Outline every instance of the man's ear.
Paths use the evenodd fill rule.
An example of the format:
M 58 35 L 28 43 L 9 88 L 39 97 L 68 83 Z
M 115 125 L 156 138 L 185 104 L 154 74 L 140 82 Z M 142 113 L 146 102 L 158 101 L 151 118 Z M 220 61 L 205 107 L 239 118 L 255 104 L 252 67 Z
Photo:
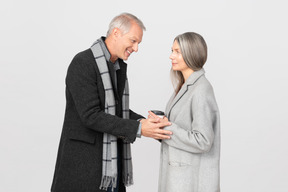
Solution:
M 112 32 L 113 36 L 117 38 L 120 34 L 120 29 L 118 28 L 114 28 Z

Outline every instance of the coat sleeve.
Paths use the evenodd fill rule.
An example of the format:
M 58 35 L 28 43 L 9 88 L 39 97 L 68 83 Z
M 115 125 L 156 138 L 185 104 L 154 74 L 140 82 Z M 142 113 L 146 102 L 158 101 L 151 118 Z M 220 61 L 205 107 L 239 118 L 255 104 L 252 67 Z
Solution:
M 183 127 L 180 126 L 176 123 L 172 122 L 172 125 L 164 128 L 166 130 L 172 131 L 173 133 L 170 140 L 161 140 L 171 146 L 188 152 L 195 153 L 203 153 L 208 152 L 213 144 L 214 139 L 214 135 L 213 124 L 215 124 L 216 118 L 216 114 L 218 111 L 213 91 L 212 87 L 209 86 L 204 88 L 197 91 L 193 96 L 191 104 L 191 117 L 185 117 L 188 119 L 181 119 L 184 121 L 191 121 L 191 128 Z
M 130 111 L 130 119 L 137 120 L 145 118 L 146 117 L 142 117 L 144 116 L 138 114 L 131 110 Z
M 123 119 L 116 116 L 105 113 L 101 108 L 99 93 L 99 88 L 97 85 L 97 74 L 93 65 L 95 64 L 88 58 L 82 56 L 77 55 L 72 61 L 68 69 L 66 80 L 66 85 L 67 89 L 71 95 L 73 101 L 78 114 L 79 114 L 81 120 L 85 127 L 96 131 L 110 134 L 121 138 L 128 142 L 132 142 L 135 140 L 137 131 L 138 130 L 139 122 L 135 121 L 136 120 Z

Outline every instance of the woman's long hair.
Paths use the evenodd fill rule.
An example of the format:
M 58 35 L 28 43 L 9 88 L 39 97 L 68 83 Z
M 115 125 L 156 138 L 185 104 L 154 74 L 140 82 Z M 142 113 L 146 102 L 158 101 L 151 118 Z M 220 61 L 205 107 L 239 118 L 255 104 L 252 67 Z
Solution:
M 204 65 L 207 59 L 207 46 L 205 41 L 203 37 L 200 35 L 194 32 L 187 32 L 177 36 L 174 40 L 175 41 L 179 44 L 180 50 L 183 58 L 187 66 L 193 70 L 193 71 L 197 71 L 201 69 Z M 172 83 L 175 89 L 175 92 L 178 93 L 184 83 L 184 79 L 183 74 L 179 71 L 174 71 L 171 67 L 171 75 Z

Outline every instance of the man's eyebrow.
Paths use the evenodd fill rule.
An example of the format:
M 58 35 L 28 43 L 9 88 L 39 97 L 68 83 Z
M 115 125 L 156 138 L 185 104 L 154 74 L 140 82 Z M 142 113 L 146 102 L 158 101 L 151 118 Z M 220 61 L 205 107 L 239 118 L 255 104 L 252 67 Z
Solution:
M 131 39 L 135 39 L 138 43 L 139 45 L 141 42 L 137 37 L 133 36 L 132 36 Z

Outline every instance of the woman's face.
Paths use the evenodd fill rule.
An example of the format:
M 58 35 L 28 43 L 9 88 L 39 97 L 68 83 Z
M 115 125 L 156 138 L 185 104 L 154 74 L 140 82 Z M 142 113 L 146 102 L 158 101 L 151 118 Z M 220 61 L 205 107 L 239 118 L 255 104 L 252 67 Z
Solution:
M 181 51 L 179 45 L 177 41 L 174 41 L 172 48 L 172 52 L 169 58 L 171 59 L 172 63 L 172 69 L 175 71 L 181 71 L 182 73 L 186 71 L 187 70 L 191 70 L 187 65 L 184 60 L 182 56 Z

